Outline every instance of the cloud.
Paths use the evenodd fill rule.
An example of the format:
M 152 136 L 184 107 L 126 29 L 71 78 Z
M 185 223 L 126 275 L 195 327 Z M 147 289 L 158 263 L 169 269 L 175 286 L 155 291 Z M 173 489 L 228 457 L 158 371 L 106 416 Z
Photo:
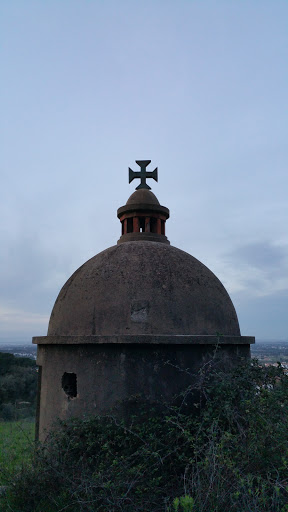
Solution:
M 232 293 L 242 293 L 248 297 L 275 296 L 278 292 L 282 292 L 288 289 L 288 246 L 283 244 L 279 245 L 275 243 L 267 241 L 262 241 L 243 245 L 224 254 L 217 266 L 218 273 L 219 277 L 223 275 L 223 282 Z
M 32 330 L 36 324 L 46 322 L 47 327 L 47 314 L 50 313 L 58 292 L 68 277 L 69 271 L 68 258 L 58 254 L 55 250 L 47 250 L 38 236 L 25 234 L 13 239 L 3 238 L 3 249 L 0 255 L 0 284 L 1 326 L 1 330 L 8 328 L 9 321 L 12 330 L 19 329 L 22 320 L 24 330 L 30 321 Z M 13 318 L 13 310 L 15 314 L 15 322 Z
M 1 335 L 8 333 L 18 333 L 22 334 L 26 332 L 30 333 L 30 329 L 33 328 L 37 329 L 44 333 L 47 329 L 48 324 L 49 320 L 49 316 L 40 314 L 11 307 L 7 307 L 6 305 L 0 305 L 0 315 Z
M 242 335 L 256 335 L 256 341 L 261 339 L 280 340 L 288 340 L 287 310 L 288 298 L 288 290 L 278 292 L 274 295 L 257 297 L 245 297 L 241 294 L 235 294 L 233 301 L 236 308 Z
M 256 335 L 258 340 L 265 339 L 288 339 L 287 322 L 288 287 L 288 244 L 264 240 L 241 245 L 218 256 L 214 263 L 213 270 L 227 289 L 235 306 L 239 321 L 242 335 Z
M 282 266 L 288 263 L 288 246 L 277 246 L 268 241 L 261 241 L 263 242 L 251 243 L 233 250 L 229 255 L 237 262 L 251 266 L 251 267 L 272 272 L 280 270 L 281 271 Z

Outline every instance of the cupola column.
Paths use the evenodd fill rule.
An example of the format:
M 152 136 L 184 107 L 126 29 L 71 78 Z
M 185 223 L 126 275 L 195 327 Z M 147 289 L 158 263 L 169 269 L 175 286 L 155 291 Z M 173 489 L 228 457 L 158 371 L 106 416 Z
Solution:
M 161 236 L 161 219 L 159 218 L 157 218 L 157 234 L 160 234 Z
M 133 217 L 133 232 L 140 232 L 140 221 L 139 217 Z
M 151 232 L 150 231 L 150 217 L 146 217 L 145 220 L 145 233 Z

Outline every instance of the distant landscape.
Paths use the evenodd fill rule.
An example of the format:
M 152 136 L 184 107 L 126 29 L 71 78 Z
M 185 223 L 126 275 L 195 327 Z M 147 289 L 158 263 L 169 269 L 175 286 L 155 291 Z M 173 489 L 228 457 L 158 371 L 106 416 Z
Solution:
M 0 341 L 0 352 L 5 352 L 10 353 L 17 357 L 29 357 L 33 359 L 36 359 L 37 351 L 37 345 L 32 344 L 32 340 L 31 342 L 17 343 L 16 341 L 12 341 L 8 340 L 10 341 Z
M 251 357 L 258 359 L 261 364 L 276 364 L 279 362 L 286 368 L 288 369 L 288 341 L 268 341 L 262 342 L 260 341 L 255 343 L 255 345 L 251 345 Z

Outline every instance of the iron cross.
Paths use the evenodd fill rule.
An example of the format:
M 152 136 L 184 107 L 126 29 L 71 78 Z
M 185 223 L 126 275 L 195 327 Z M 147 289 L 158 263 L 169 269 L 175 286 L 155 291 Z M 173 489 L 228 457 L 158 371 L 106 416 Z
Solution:
M 141 170 L 140 172 L 135 172 L 131 169 L 129 167 L 129 183 L 131 183 L 135 178 L 139 178 L 141 179 L 141 183 L 136 188 L 136 190 L 143 188 L 144 189 L 151 189 L 151 187 L 146 183 L 146 179 L 148 178 L 152 178 L 156 181 L 158 181 L 158 170 L 157 166 L 152 172 L 146 172 L 146 168 L 151 162 L 151 160 L 146 160 L 142 161 L 136 161 L 136 163 L 140 166 Z

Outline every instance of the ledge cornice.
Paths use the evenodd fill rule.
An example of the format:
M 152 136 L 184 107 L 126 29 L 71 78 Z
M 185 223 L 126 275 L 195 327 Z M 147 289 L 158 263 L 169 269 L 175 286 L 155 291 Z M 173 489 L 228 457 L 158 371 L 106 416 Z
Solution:
M 98 345 L 113 344 L 117 345 L 121 344 L 148 345 L 202 345 L 240 345 L 255 344 L 255 337 L 249 336 L 199 335 L 144 335 L 123 335 L 105 336 L 99 335 L 83 336 L 79 335 L 73 336 L 47 336 L 33 337 L 32 340 L 33 344 L 44 345 L 74 345 L 93 344 Z

